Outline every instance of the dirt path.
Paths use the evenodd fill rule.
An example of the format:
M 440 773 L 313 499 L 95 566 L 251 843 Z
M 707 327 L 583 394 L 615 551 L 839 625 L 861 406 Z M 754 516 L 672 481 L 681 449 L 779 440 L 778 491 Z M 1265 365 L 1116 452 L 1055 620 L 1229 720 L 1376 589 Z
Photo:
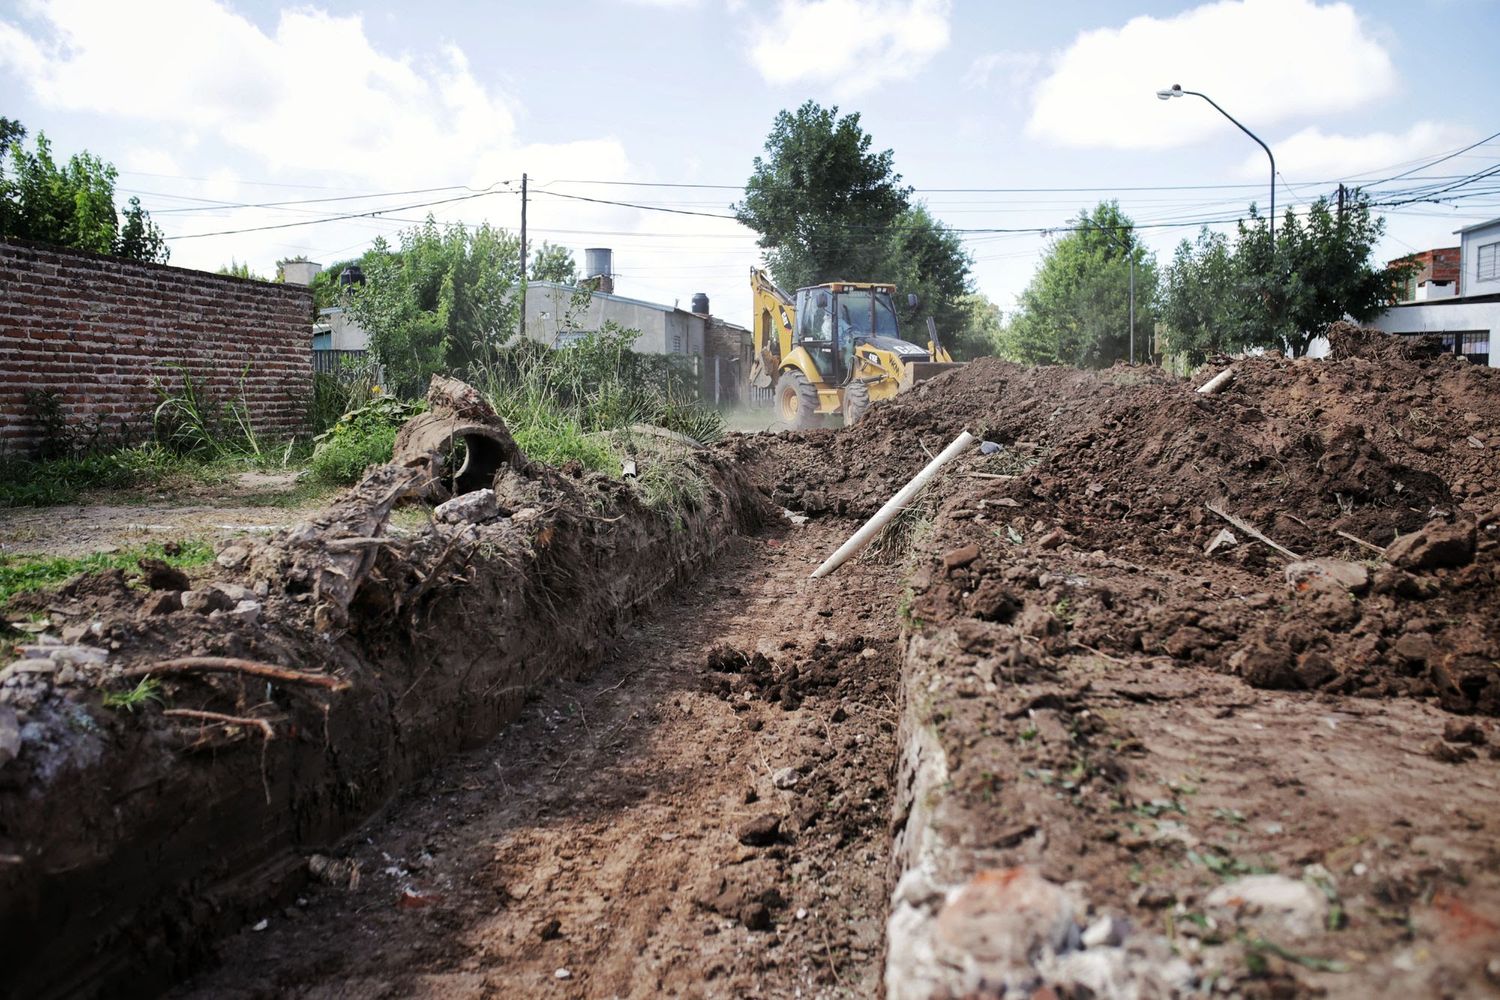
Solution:
M 129 497 L 133 502 L 119 503 L 119 494 L 95 494 L 87 504 L 61 507 L 0 509 L 0 555 L 25 554 L 76 557 L 107 550 L 187 538 L 218 540 L 244 534 L 266 534 L 295 523 L 327 505 L 326 494 L 298 495 L 295 491 L 295 474 L 244 473 L 222 488 L 200 488 L 182 495 L 161 495 L 150 499 Z
M 894 737 L 898 589 L 895 569 L 851 564 L 836 586 L 812 586 L 806 574 L 848 528 L 830 520 L 745 539 L 726 550 L 714 570 L 629 634 L 605 665 L 582 683 L 553 685 L 494 743 L 439 770 L 400 801 L 346 855 L 361 865 L 358 889 L 310 886 L 303 896 L 221 946 L 222 965 L 179 989 L 175 997 L 356 997 L 871 996 L 878 990 L 887 886 L 889 786 Z

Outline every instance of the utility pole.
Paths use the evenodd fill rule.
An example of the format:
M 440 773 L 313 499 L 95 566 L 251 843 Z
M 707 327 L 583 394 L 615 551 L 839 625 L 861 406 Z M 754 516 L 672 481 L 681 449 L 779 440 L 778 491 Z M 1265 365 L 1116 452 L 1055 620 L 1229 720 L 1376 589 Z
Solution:
M 528 181 L 527 174 L 523 172 L 521 183 L 520 249 L 520 305 L 518 323 L 518 334 L 523 340 L 525 335 L 527 284 L 527 187 Z
M 1340 183 L 1338 187 L 1337 196 L 1337 223 L 1341 231 L 1344 217 L 1346 190 L 1344 183 Z

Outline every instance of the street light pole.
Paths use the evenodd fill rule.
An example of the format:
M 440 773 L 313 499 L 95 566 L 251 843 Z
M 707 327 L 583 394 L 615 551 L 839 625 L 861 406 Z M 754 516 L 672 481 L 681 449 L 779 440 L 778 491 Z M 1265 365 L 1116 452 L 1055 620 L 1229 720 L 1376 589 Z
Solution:
M 1269 225 L 1269 232 L 1273 259 L 1275 254 L 1274 232 L 1275 218 L 1275 198 L 1276 172 L 1274 156 L 1268 145 L 1209 97 L 1200 92 L 1183 89 L 1180 84 L 1175 84 L 1170 88 L 1156 91 L 1158 99 L 1167 100 L 1187 94 L 1202 98 L 1243 132 L 1261 146 L 1269 158 L 1271 171 Z

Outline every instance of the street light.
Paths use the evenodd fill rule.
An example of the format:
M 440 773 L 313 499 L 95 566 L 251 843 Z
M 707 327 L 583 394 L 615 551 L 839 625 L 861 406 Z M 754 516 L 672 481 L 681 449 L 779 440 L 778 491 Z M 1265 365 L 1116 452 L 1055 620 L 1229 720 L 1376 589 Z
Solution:
M 1183 89 L 1180 84 L 1175 84 L 1170 88 L 1156 91 L 1156 96 L 1163 101 L 1188 94 L 1200 97 L 1206 101 L 1264 149 L 1270 161 L 1271 177 L 1269 223 L 1269 232 L 1273 257 L 1275 253 L 1274 233 L 1275 213 L 1275 195 L 1276 173 L 1274 157 L 1268 145 L 1204 93 Z

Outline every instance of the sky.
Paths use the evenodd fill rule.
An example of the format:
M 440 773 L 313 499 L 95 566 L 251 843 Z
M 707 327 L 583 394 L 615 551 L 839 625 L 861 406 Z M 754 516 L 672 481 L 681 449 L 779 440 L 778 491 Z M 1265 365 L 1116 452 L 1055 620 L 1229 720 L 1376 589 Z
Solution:
M 1452 230 L 1500 215 L 1500 185 L 1467 176 L 1500 164 L 1500 138 L 1460 151 L 1500 130 L 1500 0 L 1223 0 L 1211 3 L 1006 2 L 998 0 L 642 0 L 376 2 L 233 0 L 0 0 L 0 113 L 48 135 L 58 155 L 87 149 L 119 168 L 118 196 L 136 195 L 169 237 L 174 265 L 213 270 L 234 260 L 271 275 L 278 259 L 300 255 L 325 263 L 353 256 L 425 218 L 519 227 L 521 175 L 528 175 L 528 235 L 572 248 L 611 247 L 618 294 L 687 307 L 695 291 L 709 294 L 714 313 L 744 324 L 750 316 L 748 269 L 761 261 L 754 234 L 728 217 L 778 112 L 811 100 L 854 113 L 933 214 L 964 237 L 976 289 L 1011 312 L 1057 229 L 1101 199 L 1116 198 L 1162 262 L 1205 221 L 1223 229 L 1254 201 L 1264 210 L 1272 182 L 1266 153 L 1199 97 L 1159 101 L 1154 91 L 1175 84 L 1206 94 L 1268 144 L 1276 156 L 1278 213 L 1332 193 L 1339 182 L 1365 185 L 1379 201 L 1407 201 L 1411 187 L 1454 187 L 1430 200 L 1389 206 L 1381 258 L 1457 243 Z

